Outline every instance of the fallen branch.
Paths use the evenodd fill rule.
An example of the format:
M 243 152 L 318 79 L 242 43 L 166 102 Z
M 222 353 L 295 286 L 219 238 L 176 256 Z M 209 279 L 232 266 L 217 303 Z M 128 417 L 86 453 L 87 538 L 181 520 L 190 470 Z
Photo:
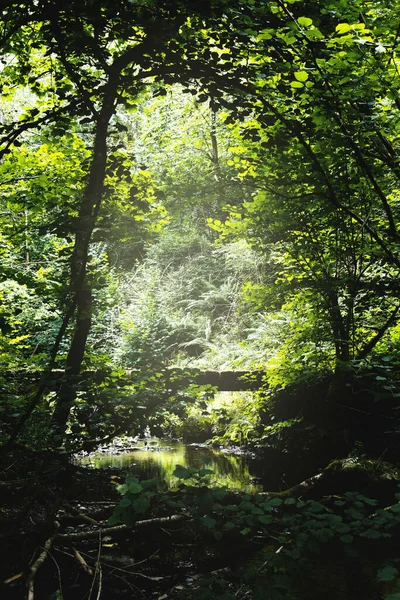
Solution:
M 81 512 L 80 510 L 70 505 L 65 505 L 67 506 L 64 506 L 65 511 L 78 518 L 78 519 L 93 525 L 99 525 L 98 521 Z
M 100 530 L 105 535 L 113 535 L 122 532 L 130 532 L 139 529 L 156 525 L 162 525 L 179 522 L 187 520 L 187 516 L 177 514 L 169 517 L 160 517 L 136 522 L 134 528 L 129 527 L 125 524 L 95 530 L 80 532 L 65 534 L 55 534 L 52 539 L 64 541 L 70 541 L 98 538 Z
M 45 543 L 43 550 L 31 567 L 30 570 L 27 582 L 28 591 L 27 600 L 34 600 L 34 579 L 37 572 L 43 564 L 48 556 L 48 554 L 52 546 L 55 536 L 50 537 Z

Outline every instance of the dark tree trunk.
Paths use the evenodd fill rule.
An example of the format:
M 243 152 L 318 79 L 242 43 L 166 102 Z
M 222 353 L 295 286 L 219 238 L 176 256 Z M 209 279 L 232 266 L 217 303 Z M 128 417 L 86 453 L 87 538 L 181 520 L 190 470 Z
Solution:
M 75 244 L 71 262 L 71 290 L 76 296 L 76 303 L 77 309 L 75 327 L 66 362 L 66 377 L 58 392 L 56 404 L 52 420 L 53 438 L 55 445 L 60 446 L 64 438 L 67 421 L 76 396 L 76 389 L 73 376 L 80 373 L 91 323 L 92 311 L 92 294 L 91 283 L 87 275 L 87 267 L 91 237 L 101 205 L 104 188 L 104 182 L 106 170 L 108 125 L 115 109 L 119 70 L 110 74 L 109 80 L 104 92 L 103 103 L 97 119 L 93 154 L 88 181 L 82 200 L 78 220 L 78 227 L 75 237 Z
M 349 328 L 345 325 L 350 320 L 344 318 L 341 311 L 337 295 L 335 291 L 329 291 L 326 295 L 331 327 L 334 339 L 335 349 L 335 356 L 337 365 L 340 369 L 341 364 L 350 362 L 350 335 Z

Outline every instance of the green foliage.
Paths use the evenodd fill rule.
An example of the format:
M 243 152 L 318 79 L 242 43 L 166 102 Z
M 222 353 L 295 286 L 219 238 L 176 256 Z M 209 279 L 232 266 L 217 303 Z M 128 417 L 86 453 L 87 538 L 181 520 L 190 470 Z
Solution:
M 119 523 L 123 523 L 129 527 L 133 527 L 137 521 L 147 515 L 151 504 L 151 500 L 155 495 L 155 491 L 158 485 L 158 480 L 154 479 L 141 481 L 141 484 L 135 477 L 128 477 L 123 485 L 117 486 L 117 489 L 123 497 L 115 508 L 112 516 L 108 519 L 107 524 L 111 526 Z
M 195 600 L 209 600 L 213 599 L 218 600 L 235 600 L 236 596 L 230 589 L 232 586 L 227 582 L 223 579 L 209 578 L 202 578 L 199 583 L 199 585 L 195 591 L 194 596 Z
M 353 561 L 366 555 L 368 546 L 376 544 L 376 540 L 391 540 L 396 533 L 400 517 L 400 505 L 398 501 L 381 509 L 377 501 L 356 492 L 347 492 L 340 496 L 331 496 L 320 501 L 299 499 L 285 495 L 248 494 L 234 495 L 224 488 L 207 486 L 207 478 L 211 471 L 207 467 L 198 470 L 177 465 L 174 473 L 181 481 L 177 489 L 170 492 L 155 492 L 156 480 L 140 483 L 130 476 L 118 490 L 123 496 L 108 524 L 122 522 L 132 526 L 144 509 L 148 510 L 151 506 L 150 514 L 163 514 L 169 510 L 181 512 L 192 519 L 191 525 L 204 535 L 212 535 L 217 539 L 231 543 L 235 540 L 262 535 L 267 543 L 262 554 L 262 566 L 254 570 L 249 561 L 243 573 L 247 583 L 256 587 L 264 584 L 276 594 L 296 594 L 300 587 L 311 581 L 314 571 L 319 569 L 321 561 L 334 554 L 337 561 L 351 556 Z M 387 558 L 381 555 L 375 562 L 379 566 L 376 577 L 376 585 L 397 582 L 398 570 L 390 561 L 390 547 Z M 203 582 L 199 593 L 207 595 L 213 587 L 212 581 Z M 224 583 L 217 593 L 225 592 Z
M 209 8 L 161 2 L 54 3 L 53 9 L 39 2 L 14 13 L 15 3 L 6 5 L 3 51 L 0 151 L 2 285 L 0 291 L 0 360 L 4 368 L 32 369 L 49 361 L 53 367 L 75 362 L 73 371 L 110 363 L 141 370 L 131 391 L 139 428 L 146 417 L 160 423 L 154 412 L 161 402 L 171 428 L 193 394 L 169 400 L 159 373 L 170 364 L 219 369 L 262 366 L 268 369 L 270 386 L 276 388 L 365 361 L 366 357 L 398 359 L 397 302 L 399 196 L 397 163 L 398 109 L 397 4 L 378 3 L 367 10 L 362 2 L 306 6 L 304 2 L 252 3 L 217 3 Z M 221 423 L 227 425 L 223 441 L 252 442 L 258 434 L 260 401 L 244 404 L 227 424 L 228 412 L 204 414 L 199 400 L 188 412 L 188 429 L 220 435 Z M 83 416 L 98 409 L 102 420 L 109 422 L 108 414 L 124 412 L 117 401 L 115 412 L 105 390 L 89 392 L 70 383 L 71 435 L 85 436 Z M 374 393 L 397 393 L 395 378 L 385 379 L 387 370 L 375 374 Z M 286 424 L 268 424 L 266 434 L 282 448 Z M 15 413 L 26 403 L 21 393 Z M 104 433 L 107 428 L 102 422 L 96 428 Z
M 144 262 L 126 281 L 121 289 L 125 306 L 120 319 L 122 338 L 115 350 L 115 360 L 132 368 L 139 359 L 148 364 L 156 358 L 165 363 L 213 368 L 243 367 L 253 361 L 255 352 L 260 355 L 268 352 L 268 343 L 260 332 L 257 351 L 252 327 L 259 317 L 249 313 L 242 297 L 243 282 L 259 278 L 262 266 L 255 253 L 251 252 L 244 243 L 234 243 L 222 248 L 215 248 L 203 235 L 190 233 L 186 238 L 168 229 L 162 234 L 158 243 L 152 245 Z
M 259 411 L 263 400 L 260 396 L 251 392 L 246 392 L 234 393 L 222 393 L 217 396 L 214 402 L 210 405 L 208 409 L 211 415 L 215 415 L 217 422 L 215 426 L 216 431 L 213 440 L 224 445 L 251 446 L 257 445 L 257 440 L 259 435 L 260 417 Z

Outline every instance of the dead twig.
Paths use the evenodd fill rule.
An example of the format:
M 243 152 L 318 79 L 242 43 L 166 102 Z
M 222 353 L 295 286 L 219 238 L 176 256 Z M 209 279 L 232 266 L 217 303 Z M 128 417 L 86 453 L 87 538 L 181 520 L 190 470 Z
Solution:
M 70 505 L 65 505 L 64 508 L 67 513 L 69 513 L 74 516 L 79 518 L 81 520 L 90 524 L 98 525 L 100 523 L 94 519 L 83 513 L 78 509 Z
M 170 517 L 160 517 L 136 522 L 134 528 L 131 528 L 123 524 L 101 529 L 101 531 L 106 535 L 111 535 L 122 532 L 132 532 L 136 529 L 144 528 L 155 525 L 161 525 L 176 522 L 183 521 L 188 518 L 184 515 L 173 515 Z M 53 537 L 57 540 L 71 541 L 95 538 L 99 536 L 99 530 L 88 531 L 65 534 L 57 534 Z
M 88 600 L 92 600 L 91 599 L 97 577 L 99 581 L 98 586 L 98 591 L 96 600 L 100 600 L 99 599 L 101 595 L 102 581 L 102 571 L 100 559 L 101 555 L 101 531 L 97 531 L 99 540 L 97 557 L 95 566 L 95 570 L 89 594 Z
M 75 558 L 82 567 L 88 574 L 92 576 L 93 575 L 93 571 L 82 556 L 75 547 L 74 549 L 73 547 L 73 554 Z
M 48 556 L 54 540 L 54 536 L 51 536 L 45 543 L 43 550 L 39 556 L 32 565 L 30 569 L 28 578 L 27 583 L 28 592 L 27 596 L 27 600 L 34 600 L 34 579 L 37 572 L 43 564 Z

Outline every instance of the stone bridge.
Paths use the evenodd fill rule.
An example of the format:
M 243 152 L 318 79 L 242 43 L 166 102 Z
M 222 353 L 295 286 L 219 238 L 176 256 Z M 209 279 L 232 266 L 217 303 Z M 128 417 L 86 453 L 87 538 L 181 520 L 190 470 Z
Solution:
M 242 391 L 259 389 L 266 380 L 266 371 L 204 371 L 196 369 L 185 369 L 171 368 L 160 372 L 161 378 L 165 381 L 166 387 L 172 391 L 176 391 L 182 389 L 190 385 L 209 385 L 214 387 L 221 391 Z M 83 372 L 79 375 L 71 376 L 76 383 L 87 381 L 91 381 L 99 383 L 105 380 L 108 374 L 105 370 L 88 371 Z M 118 381 L 118 385 L 128 385 L 135 382 L 135 380 L 140 380 L 143 372 L 139 370 L 132 369 L 119 376 Z M 49 387 L 54 389 L 67 374 L 62 370 L 53 370 L 49 376 Z M 19 372 L 6 374 L 11 378 L 19 378 L 32 382 L 32 380 L 39 380 L 41 373 L 37 371 L 33 373 L 25 373 Z

